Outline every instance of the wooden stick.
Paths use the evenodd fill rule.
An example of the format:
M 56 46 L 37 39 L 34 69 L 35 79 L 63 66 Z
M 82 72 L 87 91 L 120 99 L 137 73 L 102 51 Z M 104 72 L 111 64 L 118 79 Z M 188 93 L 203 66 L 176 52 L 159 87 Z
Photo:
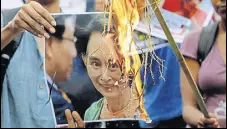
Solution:
M 184 72 L 191 87 L 195 95 L 196 99 L 197 102 L 201 111 L 207 119 L 208 117 L 209 119 L 209 114 L 206 107 L 205 103 L 201 94 L 196 83 L 195 82 L 190 72 L 185 60 L 178 47 L 166 23 L 158 6 L 156 2 L 156 0 L 149 0 L 149 4 L 150 3 L 153 10 L 158 20 L 162 27 L 163 31 L 164 31 L 166 36 L 168 40 L 170 45 L 178 59 L 182 69 Z
M 110 8 L 109 17 L 108 28 L 107 32 L 108 31 L 109 33 L 112 25 L 112 18 L 113 14 L 112 16 L 113 10 L 113 0 L 108 1 L 110 2 Z

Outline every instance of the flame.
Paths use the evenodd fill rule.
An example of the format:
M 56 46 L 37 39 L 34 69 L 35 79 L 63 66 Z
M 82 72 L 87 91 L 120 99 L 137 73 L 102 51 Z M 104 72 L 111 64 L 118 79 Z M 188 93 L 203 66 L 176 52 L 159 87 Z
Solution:
M 142 64 L 140 58 L 138 54 L 134 54 L 128 57 L 128 53 L 137 53 L 136 47 L 135 43 L 133 39 L 133 32 L 136 25 L 138 24 L 143 13 L 143 9 L 145 6 L 145 0 L 112 0 L 111 7 L 112 8 L 109 10 L 113 10 L 112 14 L 115 22 L 118 39 L 118 41 L 120 48 L 120 52 L 124 59 L 123 60 L 123 73 L 126 75 L 132 75 L 135 79 L 135 84 L 137 95 L 142 97 L 139 98 L 140 102 L 140 109 L 142 110 L 142 114 L 145 114 L 140 117 L 143 119 L 148 120 L 147 113 L 144 107 L 143 98 L 142 93 L 143 95 L 143 89 L 141 80 L 140 75 L 140 71 L 139 73 Z

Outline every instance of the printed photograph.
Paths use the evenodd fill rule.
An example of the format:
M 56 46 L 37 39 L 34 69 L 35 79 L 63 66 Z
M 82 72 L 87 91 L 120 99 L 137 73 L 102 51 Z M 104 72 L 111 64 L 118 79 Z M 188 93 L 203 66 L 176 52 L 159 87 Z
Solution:
M 143 95 L 141 90 L 142 88 L 139 68 L 135 71 L 135 65 L 139 66 L 140 58 L 135 59 L 133 60 L 135 53 L 130 55 L 122 54 L 119 46 L 120 44 L 113 27 L 110 32 L 105 31 L 105 27 L 108 22 L 108 14 L 102 13 L 86 13 L 82 14 L 57 14 L 53 15 L 57 23 L 56 29 L 56 33 L 52 35 L 50 39 L 46 39 L 45 44 L 45 67 L 47 84 L 50 90 L 50 101 L 53 105 L 57 125 L 63 125 L 68 124 L 65 112 L 68 108 L 71 112 L 76 111 L 84 122 L 90 122 L 98 120 L 109 120 L 126 118 L 127 120 L 142 121 L 148 121 L 149 119 L 142 101 Z M 124 65 L 126 61 L 131 61 L 128 66 Z M 140 57 L 138 53 L 136 57 Z

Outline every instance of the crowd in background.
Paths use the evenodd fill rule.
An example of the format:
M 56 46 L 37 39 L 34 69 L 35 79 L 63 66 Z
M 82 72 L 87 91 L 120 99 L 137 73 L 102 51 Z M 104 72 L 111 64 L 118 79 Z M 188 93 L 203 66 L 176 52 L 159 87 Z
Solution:
M 70 60 L 77 65 L 77 71 L 73 71 L 72 79 L 80 81 L 84 85 L 72 86 L 68 88 L 61 87 L 60 80 L 68 80 L 66 75 L 64 76 L 57 74 L 56 78 L 60 81 L 53 82 L 52 77 L 56 74 L 52 67 L 54 63 L 64 64 L 57 62 L 52 62 L 51 58 L 56 58 L 58 57 L 45 58 L 50 65 L 44 64 L 43 59 L 42 50 L 38 49 L 38 54 L 36 43 L 38 41 L 33 35 L 51 40 L 45 44 L 51 46 L 51 41 L 62 42 L 65 38 L 69 39 L 71 43 L 74 43 L 73 36 L 65 37 L 65 33 L 67 33 L 67 28 L 61 29 L 55 24 L 63 22 L 60 19 L 55 21 L 49 13 L 62 13 L 70 11 L 61 7 L 59 0 L 31 0 L 21 1 L 28 5 L 21 8 L 11 9 L 11 11 L 1 11 L 1 53 L 3 64 L 2 63 L 1 88 L 2 89 L 1 96 L 1 127 L 55 127 L 56 123 L 60 124 L 68 122 L 72 128 L 77 126 L 70 122 L 73 118 L 79 127 L 83 127 L 83 120 L 84 116 L 78 116 L 78 114 L 85 114 L 84 108 L 88 108 L 92 102 L 97 101 L 102 98 L 93 85 L 91 80 L 84 67 L 83 61 L 81 56 L 77 56 L 76 47 L 73 53 L 67 53 L 63 50 L 58 50 L 65 54 L 69 54 Z M 226 109 L 226 14 L 226 0 L 211 0 L 216 12 L 221 18 L 220 22 L 215 23 L 216 27 L 211 28 L 215 31 L 210 48 L 202 58 L 198 53 L 200 52 L 201 33 L 208 33 L 201 30 L 197 30 L 188 35 L 181 46 L 181 51 L 185 58 L 193 77 L 198 85 L 205 98 L 205 102 L 210 113 L 210 118 L 205 118 L 199 109 L 194 95 L 182 71 L 178 76 L 169 77 L 165 81 L 155 78 L 156 86 L 148 73 L 145 78 L 147 86 L 144 103 L 147 111 L 153 121 L 151 125 L 142 123 L 141 127 L 168 127 L 166 128 L 178 127 L 182 128 L 188 126 L 201 128 L 204 127 L 226 127 L 226 112 L 218 112 Z M 156 54 L 161 58 L 166 59 L 166 63 L 171 62 L 171 67 L 164 71 L 164 76 L 168 76 L 174 72 L 180 73 L 180 66 L 170 46 L 160 51 L 156 49 Z M 84 12 L 103 11 L 105 0 L 86 0 L 78 11 Z M 43 88 L 47 83 L 49 87 L 56 85 L 60 86 L 53 89 L 51 96 L 51 103 L 46 104 L 46 98 L 48 98 L 48 89 Z M 46 65 L 48 78 L 46 83 L 43 77 L 43 65 Z M 90 95 L 79 98 L 78 90 L 81 90 Z M 155 64 L 153 70 L 159 70 Z M 45 30 L 38 24 L 42 24 L 46 29 Z M 52 108 L 56 111 L 53 117 Z M 84 83 L 81 78 L 87 78 Z M 72 44 L 66 47 L 72 48 Z M 146 70 L 142 69 L 141 74 Z M 73 80 L 69 79 L 68 84 Z M 84 104 L 86 107 L 79 106 Z M 50 55 L 52 54 L 50 49 Z M 71 111 L 65 110 L 70 109 Z

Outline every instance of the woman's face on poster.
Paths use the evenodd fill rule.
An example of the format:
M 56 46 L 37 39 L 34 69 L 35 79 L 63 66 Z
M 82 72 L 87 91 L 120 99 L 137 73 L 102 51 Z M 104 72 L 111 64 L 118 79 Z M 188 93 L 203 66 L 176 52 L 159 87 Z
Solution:
M 118 58 L 114 45 L 113 35 L 110 34 L 105 36 L 102 36 L 102 34 L 98 32 L 93 32 L 89 40 L 87 48 L 87 53 L 85 57 L 83 58 L 85 62 L 87 68 L 88 74 L 97 90 L 105 97 L 108 98 L 113 98 L 118 97 L 121 92 L 123 87 L 126 87 L 126 84 L 120 84 L 119 81 L 121 78 L 121 71 L 119 63 L 117 63 L 119 59 Z

